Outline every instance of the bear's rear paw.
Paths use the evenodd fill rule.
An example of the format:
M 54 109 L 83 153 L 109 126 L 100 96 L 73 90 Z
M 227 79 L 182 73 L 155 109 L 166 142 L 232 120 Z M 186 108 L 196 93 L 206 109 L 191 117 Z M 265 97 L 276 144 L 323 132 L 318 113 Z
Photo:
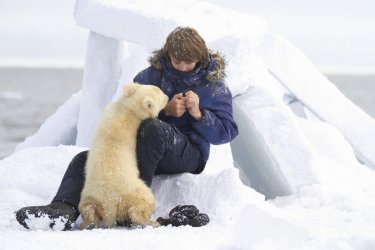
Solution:
M 89 224 L 81 224 L 81 227 L 80 225 L 81 230 L 91 230 L 99 227 L 98 226 L 98 225 L 94 224 L 96 223 L 91 223 Z

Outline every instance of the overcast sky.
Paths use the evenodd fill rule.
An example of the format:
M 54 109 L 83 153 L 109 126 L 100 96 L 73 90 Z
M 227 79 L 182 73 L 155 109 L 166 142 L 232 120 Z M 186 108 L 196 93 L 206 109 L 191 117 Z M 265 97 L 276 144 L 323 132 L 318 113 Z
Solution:
M 269 26 L 269 30 L 281 34 L 299 48 L 322 70 L 328 70 L 362 72 L 375 72 L 375 1 L 371 0 L 244 0 L 206 0 L 221 6 L 245 12 L 259 14 L 267 19 Z M 75 25 L 73 15 L 75 0 L 0 0 L 0 65 L 41 64 L 54 64 L 79 66 L 83 64 L 87 31 Z

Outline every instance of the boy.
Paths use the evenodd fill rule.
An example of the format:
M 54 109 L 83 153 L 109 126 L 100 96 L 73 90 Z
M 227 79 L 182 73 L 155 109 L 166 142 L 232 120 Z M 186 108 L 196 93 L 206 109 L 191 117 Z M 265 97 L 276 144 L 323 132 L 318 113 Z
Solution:
M 157 86 L 169 97 L 169 101 L 164 110 L 159 113 L 158 119 L 149 119 L 143 122 L 138 130 L 137 137 L 137 155 L 140 178 L 150 187 L 154 175 L 165 174 L 190 173 L 197 174 L 202 172 L 209 157 L 210 144 L 223 144 L 229 142 L 238 135 L 238 129 L 232 115 L 232 95 L 224 83 L 225 71 L 225 61 L 218 53 L 213 53 L 207 49 L 205 42 L 195 29 L 187 27 L 178 27 L 169 34 L 162 49 L 155 51 L 149 60 L 150 66 L 137 74 L 133 81 L 142 84 L 151 84 Z M 64 222 L 63 230 L 69 230 L 79 216 L 78 207 L 80 196 L 84 183 L 84 169 L 88 151 L 83 151 L 74 157 L 68 167 L 55 197 L 50 204 L 43 206 L 35 206 L 22 208 L 16 212 L 16 220 L 27 229 L 29 221 L 40 220 L 37 224 L 46 223 L 51 229 L 56 229 L 56 222 Z

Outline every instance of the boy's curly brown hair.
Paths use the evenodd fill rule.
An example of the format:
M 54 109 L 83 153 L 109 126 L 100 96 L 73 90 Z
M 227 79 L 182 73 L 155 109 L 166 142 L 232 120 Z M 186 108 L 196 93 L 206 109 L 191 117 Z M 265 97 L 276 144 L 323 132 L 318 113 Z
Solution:
M 207 60 L 208 56 L 208 50 L 204 40 L 195 29 L 188 27 L 178 27 L 170 33 L 167 38 L 163 50 L 164 55 L 169 59 L 172 57 L 178 61 L 191 62 L 202 62 Z

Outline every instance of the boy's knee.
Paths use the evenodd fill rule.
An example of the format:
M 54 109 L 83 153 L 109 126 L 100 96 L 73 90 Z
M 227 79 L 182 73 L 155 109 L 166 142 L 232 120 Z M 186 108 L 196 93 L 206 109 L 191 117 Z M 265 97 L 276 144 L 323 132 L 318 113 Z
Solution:
M 150 118 L 143 121 L 140 125 L 139 130 L 138 128 L 137 139 L 139 141 L 148 141 L 151 139 L 164 138 L 170 129 L 168 125 L 168 124 L 165 123 L 158 119 L 156 119 Z
M 87 150 L 85 151 L 83 151 L 74 156 L 70 164 L 72 166 L 80 168 L 80 167 L 84 167 L 87 160 L 88 154 L 89 151 Z

